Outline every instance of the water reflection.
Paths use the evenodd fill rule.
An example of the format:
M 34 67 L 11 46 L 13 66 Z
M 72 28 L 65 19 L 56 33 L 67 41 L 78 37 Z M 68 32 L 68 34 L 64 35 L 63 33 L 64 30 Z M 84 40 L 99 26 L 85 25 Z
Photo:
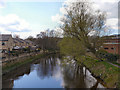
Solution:
M 24 65 L 21 67 L 14 70 L 7 74 L 2 77 L 3 81 L 2 79 L 2 87 L 5 88 L 12 88 L 14 85 L 14 81 L 20 78 L 20 76 L 24 76 L 25 74 L 28 75 L 29 75 L 31 71 L 30 67 L 30 63 L 25 65 Z
M 3 88 L 92 88 L 103 88 L 103 87 L 99 82 L 99 81 L 95 79 L 87 69 L 83 66 L 78 65 L 76 61 L 67 62 L 60 58 L 60 56 L 58 55 L 51 55 L 49 56 L 48 56 L 39 60 L 37 60 L 33 62 L 16 69 L 6 75 L 3 76 Z M 64 61 L 64 63 L 62 62 Z
M 86 85 L 84 80 L 83 67 L 80 67 L 75 61 L 74 63 L 70 63 L 65 65 L 62 67 L 64 69 L 62 70 L 64 83 L 63 86 L 67 88 L 86 88 Z
M 53 75 L 55 71 L 55 69 L 57 69 L 56 65 L 58 65 L 56 63 L 57 61 L 55 57 L 48 57 L 44 59 L 41 59 L 39 62 L 39 63 L 36 68 L 38 77 L 40 77 L 42 79 L 46 78 L 44 77 L 49 77 L 53 76 Z

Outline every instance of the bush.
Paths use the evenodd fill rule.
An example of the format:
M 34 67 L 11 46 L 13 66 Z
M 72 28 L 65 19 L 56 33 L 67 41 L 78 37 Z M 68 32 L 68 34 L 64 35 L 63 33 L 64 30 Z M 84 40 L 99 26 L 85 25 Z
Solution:
M 22 52 L 30 52 L 30 47 L 26 47 L 28 48 L 22 48 Z
M 110 61 L 118 61 L 116 60 L 120 58 L 118 54 L 113 54 L 106 52 L 108 51 L 101 50 L 97 52 L 97 56 L 101 59 L 103 60 L 104 59 Z

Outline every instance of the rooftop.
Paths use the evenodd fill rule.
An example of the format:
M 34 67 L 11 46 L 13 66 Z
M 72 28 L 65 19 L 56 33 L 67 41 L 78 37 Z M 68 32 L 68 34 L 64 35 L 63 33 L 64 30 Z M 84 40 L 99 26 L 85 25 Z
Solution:
M 10 34 L 0 34 L 0 41 L 8 41 L 11 36 L 12 38 L 12 35 Z
M 17 41 L 21 43 L 25 43 L 19 38 L 13 38 L 14 41 Z

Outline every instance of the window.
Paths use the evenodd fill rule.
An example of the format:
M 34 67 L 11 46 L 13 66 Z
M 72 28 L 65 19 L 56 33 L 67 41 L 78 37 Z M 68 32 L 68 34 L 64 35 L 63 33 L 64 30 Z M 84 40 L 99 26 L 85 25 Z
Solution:
M 5 45 L 5 42 L 2 42 L 2 45 Z
M 115 48 L 110 48 L 113 49 Z
M 107 49 L 109 48 L 105 48 L 103 49 Z
M 113 40 L 112 43 L 115 43 Z

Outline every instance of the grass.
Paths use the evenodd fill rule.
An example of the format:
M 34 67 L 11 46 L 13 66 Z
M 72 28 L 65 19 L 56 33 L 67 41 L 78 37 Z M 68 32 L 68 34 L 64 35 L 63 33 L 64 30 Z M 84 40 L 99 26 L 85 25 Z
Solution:
M 89 68 L 92 73 L 97 77 L 99 76 L 106 84 L 106 87 L 113 88 L 117 86 L 118 87 L 117 85 L 120 85 L 120 81 L 119 83 L 118 79 L 119 81 L 118 77 L 120 73 L 119 70 L 119 68 L 112 65 L 106 62 L 102 61 L 100 61 L 89 56 L 86 57 L 86 60 L 84 56 L 80 57 L 77 59 L 77 60 L 81 62 L 88 68 Z
M 6 64 L 6 65 L 2 67 L 2 73 L 4 74 L 11 71 L 12 70 L 13 70 L 18 67 L 27 63 L 29 63 L 42 57 L 46 55 L 44 54 L 38 54 L 38 55 L 27 58 L 28 59 L 19 60 L 15 62 L 10 62 Z
M 120 66 L 120 64 L 116 62 L 110 62 L 119 66 Z

